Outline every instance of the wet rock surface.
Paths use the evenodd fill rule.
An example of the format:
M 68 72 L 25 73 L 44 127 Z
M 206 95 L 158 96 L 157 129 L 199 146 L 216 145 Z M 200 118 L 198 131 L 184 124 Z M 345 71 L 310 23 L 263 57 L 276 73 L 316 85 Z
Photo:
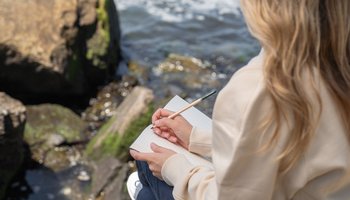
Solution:
M 104 122 L 105 122 L 115 114 L 117 109 L 120 104 L 124 99 L 132 90 L 138 83 L 137 79 L 132 76 L 124 76 L 121 81 L 113 81 L 101 88 L 101 90 L 97 93 L 96 97 L 90 99 L 89 105 L 81 115 L 83 120 L 88 123 L 90 132 L 91 132 L 92 136 L 96 134 L 96 132 Z
M 209 88 L 214 88 L 219 86 L 220 84 L 217 79 L 214 67 L 216 67 L 207 61 L 203 61 L 194 57 L 184 56 L 176 54 L 170 54 L 165 60 L 160 63 L 154 70 L 155 74 L 162 77 L 162 81 L 166 82 L 171 86 L 173 85 L 173 88 L 169 87 L 171 93 L 171 89 L 174 89 L 174 87 L 182 86 L 186 88 L 185 92 L 186 91 L 194 90 L 202 88 L 204 84 Z

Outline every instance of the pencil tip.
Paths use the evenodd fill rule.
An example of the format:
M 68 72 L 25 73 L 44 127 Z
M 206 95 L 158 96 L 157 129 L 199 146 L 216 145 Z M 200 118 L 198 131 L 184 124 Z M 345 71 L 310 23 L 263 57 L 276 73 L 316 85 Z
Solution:
M 213 90 L 207 94 L 202 97 L 201 99 L 203 100 L 216 93 L 216 90 L 215 89 Z

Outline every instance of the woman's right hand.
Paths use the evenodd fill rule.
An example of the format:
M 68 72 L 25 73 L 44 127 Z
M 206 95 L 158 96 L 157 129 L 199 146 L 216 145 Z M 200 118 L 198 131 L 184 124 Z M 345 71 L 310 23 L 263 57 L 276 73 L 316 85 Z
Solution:
M 152 117 L 153 131 L 158 135 L 168 140 L 185 148 L 186 149 L 188 149 L 189 144 L 189 140 L 192 129 L 192 125 L 184 118 L 180 115 L 179 115 L 172 119 L 169 119 L 168 116 L 169 116 L 175 112 L 160 108 L 154 113 Z

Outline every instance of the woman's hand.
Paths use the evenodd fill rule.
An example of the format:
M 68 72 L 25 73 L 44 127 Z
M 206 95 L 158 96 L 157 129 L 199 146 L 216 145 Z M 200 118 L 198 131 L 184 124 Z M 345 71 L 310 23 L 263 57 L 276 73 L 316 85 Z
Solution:
M 175 152 L 171 150 L 164 148 L 153 143 L 151 143 L 151 148 L 153 152 L 154 153 L 144 153 L 138 152 L 134 150 L 130 150 L 130 155 L 136 160 L 146 161 L 149 165 L 149 169 L 151 170 L 153 175 L 162 180 L 161 170 L 164 163 L 169 157 L 175 154 Z
M 171 119 L 167 117 L 174 113 L 168 110 L 159 108 L 152 116 L 153 131 L 158 135 L 168 140 L 185 148 L 186 149 L 188 149 L 189 143 L 190 134 L 192 129 L 192 125 L 185 119 L 180 115 L 176 116 L 175 118 Z

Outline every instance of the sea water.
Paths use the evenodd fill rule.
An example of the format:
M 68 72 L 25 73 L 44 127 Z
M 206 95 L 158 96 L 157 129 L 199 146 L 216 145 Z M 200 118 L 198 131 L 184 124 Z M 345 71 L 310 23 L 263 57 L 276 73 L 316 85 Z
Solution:
M 147 68 L 154 68 L 170 54 L 173 53 L 186 56 L 194 57 L 211 64 L 213 71 L 214 79 L 220 79 L 216 89 L 222 88 L 234 72 L 258 53 L 260 48 L 256 40 L 250 35 L 239 7 L 239 0 L 115 0 L 119 12 L 119 16 L 121 31 L 121 41 L 123 56 L 126 61 L 135 61 Z M 153 70 L 151 78 L 144 83 L 153 89 L 157 95 L 162 96 L 166 91 L 159 85 L 171 87 L 174 86 L 181 89 L 179 91 L 193 92 L 189 96 L 193 98 L 200 95 L 206 91 L 214 89 L 204 83 L 202 87 L 195 90 L 173 77 L 157 73 Z M 184 78 L 181 75 L 179 79 Z

